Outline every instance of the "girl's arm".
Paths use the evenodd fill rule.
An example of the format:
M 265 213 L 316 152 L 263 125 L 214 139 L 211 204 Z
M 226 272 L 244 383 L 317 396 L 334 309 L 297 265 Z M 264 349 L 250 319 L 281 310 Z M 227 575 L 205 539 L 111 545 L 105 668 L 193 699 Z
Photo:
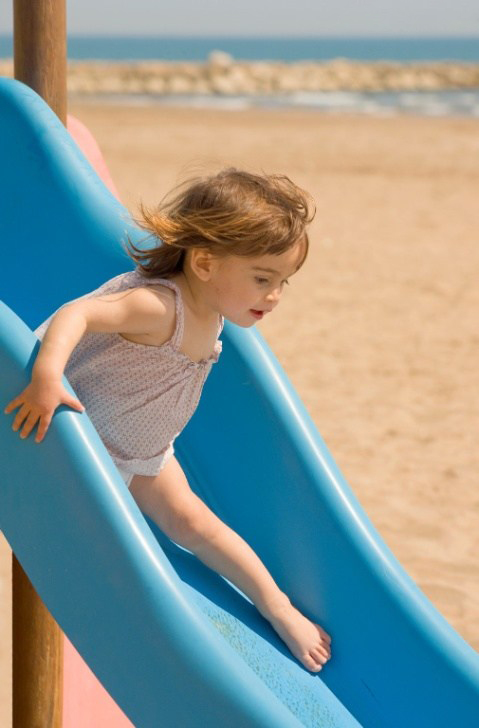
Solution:
M 83 411 L 83 405 L 64 388 L 62 381 L 63 371 L 70 355 L 86 330 L 86 322 L 73 303 L 62 309 L 54 316 L 46 333 L 34 365 L 30 384 L 14 399 L 5 408 L 6 415 L 19 407 L 13 423 L 13 430 L 17 431 L 23 426 L 20 437 L 26 438 L 37 423 L 39 423 L 35 441 L 41 442 L 50 424 L 55 409 L 61 404 L 65 404 L 78 411 Z
M 83 299 L 66 305 L 55 314 L 46 332 L 33 368 L 31 382 L 5 409 L 6 414 L 18 409 L 12 426 L 15 431 L 21 429 L 20 437 L 26 438 L 38 422 L 38 428 L 35 441 L 40 443 L 46 434 L 55 410 L 61 404 L 65 404 L 78 411 L 84 411 L 83 405 L 64 388 L 62 381 L 64 370 L 72 352 L 83 336 L 88 331 L 128 334 L 154 334 L 156 339 L 167 339 L 174 319 L 174 307 L 167 296 L 152 289 L 138 288 L 124 292 L 88 299 Z

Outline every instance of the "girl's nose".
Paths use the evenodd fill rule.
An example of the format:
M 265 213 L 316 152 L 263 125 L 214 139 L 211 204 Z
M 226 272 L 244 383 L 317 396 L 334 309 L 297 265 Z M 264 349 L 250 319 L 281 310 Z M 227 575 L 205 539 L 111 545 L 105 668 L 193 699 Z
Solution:
M 269 302 L 274 303 L 278 303 L 281 295 L 281 287 L 277 287 L 277 288 L 273 290 L 266 296 L 266 300 Z

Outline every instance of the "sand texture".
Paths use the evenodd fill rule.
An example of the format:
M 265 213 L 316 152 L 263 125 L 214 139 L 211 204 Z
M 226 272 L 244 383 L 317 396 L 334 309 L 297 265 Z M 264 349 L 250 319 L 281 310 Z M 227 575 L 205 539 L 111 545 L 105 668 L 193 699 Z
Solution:
M 238 112 L 86 105 L 70 109 L 95 133 L 125 204 L 133 210 L 140 199 L 153 205 L 172 185 L 189 175 L 231 165 L 286 174 L 313 194 L 319 211 L 311 229 L 311 250 L 306 266 L 292 279 L 279 308 L 259 325 L 307 407 L 349 483 L 387 544 L 424 592 L 465 639 L 479 650 L 479 449 L 475 441 L 479 431 L 479 288 L 477 282 L 479 263 L 479 120 L 396 117 L 379 119 L 356 116 L 334 116 L 296 111 L 250 111 Z M 8 725 L 9 655 L 8 549 L 2 548 L 0 591 L 2 597 L 1 688 L 1 725 Z

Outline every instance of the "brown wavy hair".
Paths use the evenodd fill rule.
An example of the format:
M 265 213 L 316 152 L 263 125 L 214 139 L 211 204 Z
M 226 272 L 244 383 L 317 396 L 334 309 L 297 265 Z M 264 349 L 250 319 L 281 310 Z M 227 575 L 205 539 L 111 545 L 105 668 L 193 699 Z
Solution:
M 286 175 L 256 174 L 230 167 L 210 176 L 190 178 L 173 189 L 160 203 L 157 208 L 150 209 L 141 204 L 138 225 L 148 233 L 147 239 L 156 238 L 152 247 L 141 248 L 128 241 L 128 253 L 146 277 L 168 277 L 182 270 L 187 250 L 195 247 L 207 249 L 216 256 L 234 255 L 248 257 L 283 253 L 300 241 L 304 242 L 304 256 L 300 264 L 306 259 L 309 243 L 306 227 L 314 218 L 315 206 L 311 196 L 296 185 Z

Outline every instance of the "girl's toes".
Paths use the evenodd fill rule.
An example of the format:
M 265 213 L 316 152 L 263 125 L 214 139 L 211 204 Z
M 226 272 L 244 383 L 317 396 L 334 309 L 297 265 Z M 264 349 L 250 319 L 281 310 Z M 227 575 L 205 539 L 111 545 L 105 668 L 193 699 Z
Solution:
M 314 660 L 321 665 L 325 664 L 329 658 L 323 653 L 325 652 L 318 649 L 311 649 L 310 654 Z
M 330 646 L 323 643 L 318 649 L 319 649 L 320 653 L 324 655 L 326 659 L 330 659 L 331 657 L 331 651 Z
M 325 630 L 319 625 L 317 624 L 315 625 L 318 630 L 323 641 L 325 641 L 329 646 L 331 643 L 331 638 L 329 634 L 325 632 Z
M 303 657 L 302 661 L 306 668 L 312 672 L 318 672 L 323 668 L 319 661 L 314 658 L 311 654 L 308 654 Z

